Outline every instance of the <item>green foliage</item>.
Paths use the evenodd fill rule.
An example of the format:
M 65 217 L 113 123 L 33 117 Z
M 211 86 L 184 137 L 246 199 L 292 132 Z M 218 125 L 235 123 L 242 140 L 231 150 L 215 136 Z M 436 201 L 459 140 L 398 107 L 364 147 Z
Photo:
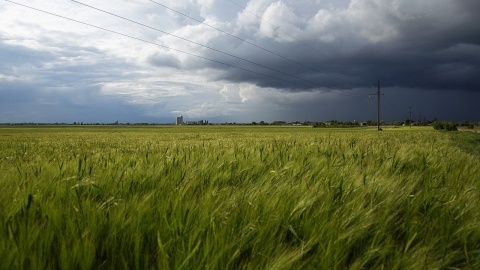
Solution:
M 313 124 L 313 127 L 316 128 L 348 128 L 359 127 L 360 125 L 359 123 L 355 122 L 344 122 L 332 120 L 333 121 L 325 122 L 317 122 Z
M 434 122 L 433 125 L 434 129 L 438 130 L 453 131 L 457 131 L 457 125 L 455 123 L 451 122 L 448 122 L 444 121 L 442 122 Z
M 78 127 L 60 128 L 0 128 L 0 238 L 0 269 L 198 269 L 431 269 L 480 269 L 480 172 L 477 154 L 458 147 L 451 134 L 413 128 L 378 131 L 366 129 L 329 130 L 298 127 L 221 127 L 207 126 L 185 127 Z

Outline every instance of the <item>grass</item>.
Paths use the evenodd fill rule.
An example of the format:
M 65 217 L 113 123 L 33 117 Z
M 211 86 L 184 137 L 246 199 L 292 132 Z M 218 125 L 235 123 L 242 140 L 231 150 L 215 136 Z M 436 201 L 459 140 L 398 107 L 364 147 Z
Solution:
M 451 135 L 451 139 L 457 147 L 469 153 L 480 156 L 480 134 L 468 132 L 458 132 L 456 133 L 452 133 Z
M 362 129 L 332 129 L 253 127 L 84 127 L 0 128 L 0 135 L 0 223 L 0 269 L 49 269 L 53 268 L 106 269 L 351 269 L 415 269 L 480 268 L 480 171 L 477 133 L 457 134 L 417 129 L 394 129 L 381 132 Z

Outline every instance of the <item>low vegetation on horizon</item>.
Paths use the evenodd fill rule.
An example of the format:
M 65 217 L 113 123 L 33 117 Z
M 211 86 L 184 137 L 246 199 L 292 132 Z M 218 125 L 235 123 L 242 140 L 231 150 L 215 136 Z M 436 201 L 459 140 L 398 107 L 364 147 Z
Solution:
M 442 132 L 429 128 L 399 128 L 378 132 L 373 129 L 318 129 L 302 127 L 237 127 L 233 126 L 160 127 L 0 127 L 0 238 L 0 269 L 299 269 L 479 269 L 480 263 L 480 135 L 472 132 Z

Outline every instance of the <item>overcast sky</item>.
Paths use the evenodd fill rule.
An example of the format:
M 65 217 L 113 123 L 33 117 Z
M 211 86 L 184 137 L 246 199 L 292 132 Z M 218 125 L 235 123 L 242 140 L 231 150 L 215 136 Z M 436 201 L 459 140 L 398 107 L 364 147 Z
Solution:
M 124 122 L 140 122 L 159 123 L 174 122 L 176 116 L 183 115 L 186 121 L 205 119 L 211 122 L 298 121 L 354 120 L 359 121 L 376 120 L 377 100 L 374 95 L 378 79 L 381 87 L 382 121 L 407 120 L 410 106 L 413 118 L 480 122 L 480 0 L 247 0 L 114 0 L 106 1 L 76 0 L 13 0 L 0 2 L 0 122 Z M 76 22 L 28 8 L 24 5 L 72 19 Z

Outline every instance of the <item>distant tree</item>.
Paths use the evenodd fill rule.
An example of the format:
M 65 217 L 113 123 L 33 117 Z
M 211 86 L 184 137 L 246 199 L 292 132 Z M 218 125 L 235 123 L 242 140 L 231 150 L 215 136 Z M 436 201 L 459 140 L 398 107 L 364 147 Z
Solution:
M 323 122 L 315 122 L 313 125 L 314 128 L 317 128 L 326 127 L 326 124 Z
M 437 130 L 453 131 L 457 131 L 457 126 L 455 123 L 451 122 L 442 121 L 440 122 L 434 122 L 433 124 L 433 128 Z

